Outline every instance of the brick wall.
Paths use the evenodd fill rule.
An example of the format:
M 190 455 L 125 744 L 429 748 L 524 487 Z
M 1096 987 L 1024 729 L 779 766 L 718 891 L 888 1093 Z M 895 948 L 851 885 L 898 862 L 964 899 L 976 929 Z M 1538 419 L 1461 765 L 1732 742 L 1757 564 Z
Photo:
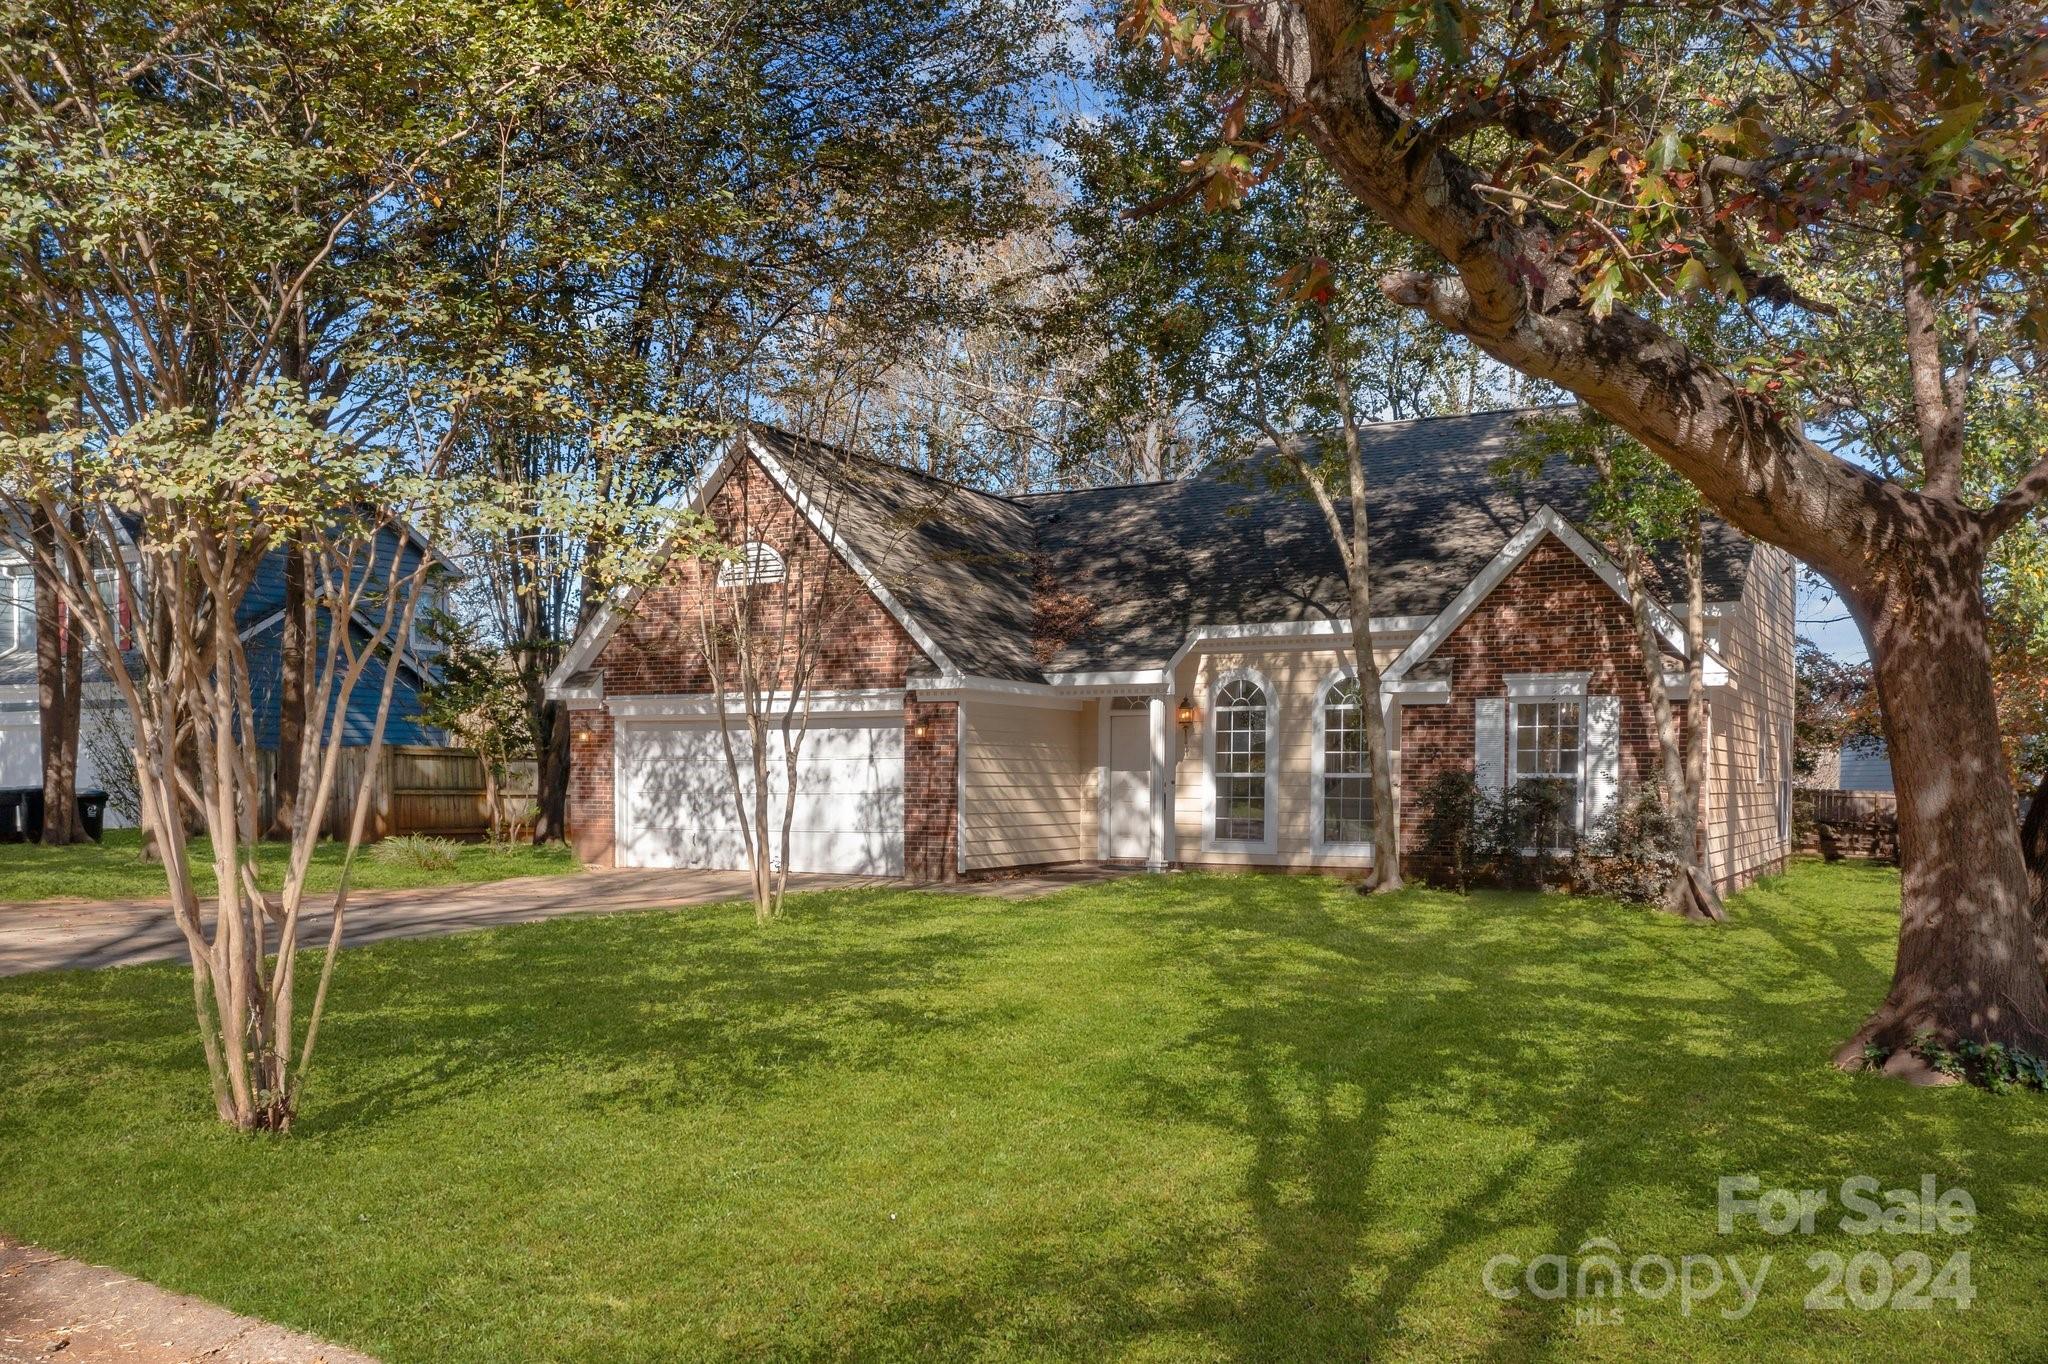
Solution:
M 794 643 L 792 607 L 823 586 L 833 605 L 812 615 L 819 645 L 809 685 L 818 690 L 901 689 L 912 670 L 926 663 L 922 651 L 831 547 L 810 528 L 757 462 L 748 457 L 735 467 L 707 508 L 728 544 L 756 538 L 778 550 L 787 564 L 786 582 L 747 590 L 757 639 L 788 639 L 776 680 L 786 684 Z M 681 557 L 671 563 L 663 580 L 643 594 L 594 662 L 608 697 L 706 694 L 712 677 L 700 641 L 699 611 L 707 591 L 726 620 L 737 589 L 715 587 L 715 569 Z M 918 879 L 951 879 L 955 874 L 957 754 L 953 703 L 905 703 L 905 850 L 908 873 Z M 601 709 L 576 712 L 572 718 L 569 838 L 587 865 L 614 865 L 613 720 Z
M 599 710 L 577 710 L 570 715 L 570 769 L 566 816 L 568 839 L 586 866 L 607 867 L 614 866 L 613 718 Z
M 924 657 L 916 644 L 831 547 L 801 520 L 796 509 L 755 461 L 747 457 L 716 491 L 708 510 L 727 544 L 756 538 L 777 550 L 788 565 L 784 583 L 752 588 L 743 596 L 715 586 L 716 567 L 683 556 L 672 561 L 662 581 L 644 593 L 600 654 L 594 668 L 604 674 L 607 697 L 710 691 L 711 679 L 701 644 L 700 617 L 707 589 L 713 594 L 712 622 L 731 620 L 731 603 L 744 600 L 755 614 L 750 636 L 763 642 L 785 641 L 778 668 L 763 668 L 785 683 L 796 651 L 795 620 L 808 614 L 818 642 L 811 685 L 817 689 L 898 688 Z M 728 683 L 734 678 L 728 647 Z
M 914 881 L 952 881 L 958 878 L 957 848 L 958 709 L 955 702 L 924 702 L 911 697 L 905 705 L 905 772 L 904 813 L 905 875 Z
M 1473 770 L 1476 699 L 1503 696 L 1508 674 L 1588 672 L 1588 694 L 1618 696 L 1621 701 L 1621 782 L 1624 795 L 1638 783 L 1658 781 L 1662 764 L 1632 614 L 1624 601 L 1560 540 L 1546 535 L 1515 570 L 1500 583 L 1438 648 L 1427 668 L 1449 669 L 1451 691 L 1449 703 L 1402 707 L 1403 848 L 1420 855 L 1426 810 L 1419 793 L 1444 769 Z M 1686 705 L 1675 704 L 1683 725 Z

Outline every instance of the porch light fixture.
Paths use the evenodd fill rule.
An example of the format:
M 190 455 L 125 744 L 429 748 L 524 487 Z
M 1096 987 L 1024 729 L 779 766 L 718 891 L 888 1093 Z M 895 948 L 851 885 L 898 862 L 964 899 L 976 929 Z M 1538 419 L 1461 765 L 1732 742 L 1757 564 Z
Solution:
M 1196 709 L 1190 699 L 1184 695 L 1179 702 L 1176 709 L 1176 716 L 1182 736 L 1184 753 L 1197 717 Z

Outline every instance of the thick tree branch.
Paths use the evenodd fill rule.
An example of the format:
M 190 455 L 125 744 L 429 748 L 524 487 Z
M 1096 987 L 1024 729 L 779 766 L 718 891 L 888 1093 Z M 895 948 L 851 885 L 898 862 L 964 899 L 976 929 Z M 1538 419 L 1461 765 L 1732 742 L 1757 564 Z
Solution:
M 1927 495 L 1953 500 L 1960 494 L 1963 447 L 1962 411 L 1959 405 L 1952 405 L 1942 363 L 1937 304 L 1908 252 L 1901 261 L 1904 337 L 1922 464 L 1922 489 Z
M 1232 11 L 1233 32 L 1279 93 L 1301 110 L 1301 126 L 1338 177 L 1368 209 L 1446 258 L 1457 280 L 1401 276 L 1382 286 L 1508 365 L 1573 392 L 1663 458 L 1740 529 L 1800 553 L 1836 580 L 1861 581 L 1872 571 L 1855 534 L 1841 534 L 1845 515 L 1874 529 L 1888 515 L 1909 511 L 1915 494 L 1862 473 L 1822 449 L 1670 334 L 1638 314 L 1619 308 L 1597 319 L 1579 301 L 1580 282 L 1552 233 L 1543 224 L 1519 222 L 1478 193 L 1475 172 L 1447 149 L 1417 160 L 1401 150 L 1410 141 L 1403 119 L 1374 89 L 1367 69 L 1341 41 L 1354 13 L 1342 0 L 1267 1 Z
M 2017 481 L 1983 516 L 1986 541 L 1995 540 L 2048 501 L 2048 454 Z

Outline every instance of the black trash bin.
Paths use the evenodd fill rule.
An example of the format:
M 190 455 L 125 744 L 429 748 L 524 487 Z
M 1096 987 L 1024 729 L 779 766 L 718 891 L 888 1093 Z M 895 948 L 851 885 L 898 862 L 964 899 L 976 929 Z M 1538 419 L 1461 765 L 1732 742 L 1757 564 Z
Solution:
M 80 792 L 77 798 L 78 812 L 81 825 L 88 836 L 95 842 L 101 841 L 104 828 L 104 816 L 108 798 L 104 791 L 95 789 Z
M 30 837 L 26 822 L 27 808 L 27 797 L 32 794 L 40 801 L 41 793 L 39 788 L 0 788 L 0 842 L 24 842 Z
M 23 788 L 22 817 L 23 837 L 30 842 L 40 842 L 43 834 L 45 809 L 44 794 L 41 788 Z

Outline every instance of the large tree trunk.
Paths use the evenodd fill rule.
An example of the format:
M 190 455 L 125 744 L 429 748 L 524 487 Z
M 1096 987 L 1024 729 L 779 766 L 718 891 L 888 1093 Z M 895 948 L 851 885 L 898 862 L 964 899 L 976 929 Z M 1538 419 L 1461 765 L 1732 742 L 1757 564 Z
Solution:
M 1867 1042 L 1898 1050 L 1926 1031 L 1943 1040 L 1997 1041 L 2048 1056 L 2048 994 L 2028 904 L 2028 884 L 1998 727 L 1976 553 L 1949 545 L 1939 552 L 1916 546 L 1917 570 L 1890 573 L 1872 590 L 1845 593 L 1870 645 L 1897 796 L 1903 892 L 1900 938 L 1893 980 L 1887 998 L 1837 1055 L 1844 1064 L 1859 1062 Z
M 570 730 L 568 709 L 562 703 L 541 699 L 536 702 L 529 698 L 529 712 L 537 750 L 537 813 L 533 833 L 535 843 L 561 840 L 566 836 L 566 813 L 570 771 Z
M 82 643 L 76 623 L 66 619 L 56 587 L 39 567 L 35 577 L 37 703 L 40 737 L 40 771 L 44 810 L 40 841 L 47 846 L 65 845 L 86 840 L 77 809 L 77 770 L 82 710 Z M 41 511 L 34 515 L 31 533 L 54 551 L 56 532 Z
M 2029 876 L 2037 950 L 2041 957 L 2044 971 L 2048 971 L 2048 773 L 2044 773 L 2032 797 L 2021 831 L 2022 854 Z

